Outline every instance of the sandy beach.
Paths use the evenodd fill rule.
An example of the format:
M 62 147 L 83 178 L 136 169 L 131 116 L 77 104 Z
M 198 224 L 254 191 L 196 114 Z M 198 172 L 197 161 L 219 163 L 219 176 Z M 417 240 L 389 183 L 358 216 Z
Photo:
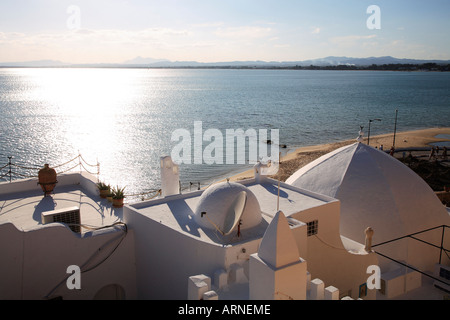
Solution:
M 355 139 L 347 140 L 339 142 L 312 146 L 301 147 L 281 158 L 279 173 L 272 177 L 284 181 L 291 175 L 303 166 L 320 157 L 336 149 L 356 142 L 356 135 Z M 429 147 L 431 143 L 449 140 L 436 138 L 437 135 L 444 134 L 450 134 L 450 127 L 444 128 L 432 128 L 420 130 L 397 132 L 395 136 L 395 148 Z M 394 133 L 370 136 L 370 145 L 378 147 L 383 146 L 384 150 L 388 150 L 392 147 L 394 140 Z M 237 181 L 254 177 L 254 173 L 252 169 L 230 177 L 230 181 Z M 364 143 L 367 143 L 367 137 L 364 137 Z

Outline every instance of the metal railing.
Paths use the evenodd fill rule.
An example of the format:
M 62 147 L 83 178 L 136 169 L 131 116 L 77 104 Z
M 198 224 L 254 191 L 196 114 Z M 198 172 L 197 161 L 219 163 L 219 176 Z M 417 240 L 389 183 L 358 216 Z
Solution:
M 371 246 L 372 248 L 408 238 L 424 243 L 435 248 L 440 249 L 439 260 L 440 265 L 442 261 L 442 256 L 444 252 L 449 260 L 450 258 L 449 254 L 450 250 L 444 248 L 445 229 L 450 227 L 446 225 L 442 225 L 440 226 L 434 227 L 410 234 L 397 238 L 379 243 Z M 414 236 L 434 230 L 442 228 L 442 233 L 440 246 L 421 239 Z M 450 284 L 440 279 L 422 271 L 412 266 L 374 250 L 375 253 L 396 263 L 413 270 L 436 281 L 438 281 L 447 285 L 450 285 Z
M 12 161 L 13 157 L 8 155 L 8 162 L 4 165 L 0 167 L 0 181 L 5 180 L 11 182 L 16 179 L 38 178 L 38 171 L 44 167 L 42 166 L 31 166 L 21 165 Z M 86 161 L 80 153 L 77 156 L 64 163 L 50 167 L 57 171 L 57 174 L 62 174 L 73 170 L 79 166 L 80 173 L 83 170 L 98 177 L 100 173 L 100 165 L 98 162 L 95 164 L 91 164 Z

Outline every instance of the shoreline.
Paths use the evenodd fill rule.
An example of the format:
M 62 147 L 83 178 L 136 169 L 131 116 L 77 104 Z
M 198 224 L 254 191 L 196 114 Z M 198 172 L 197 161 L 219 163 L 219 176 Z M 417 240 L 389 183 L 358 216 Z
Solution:
M 329 143 L 318 145 L 300 147 L 282 157 L 281 156 L 280 167 L 278 174 L 271 177 L 284 181 L 299 169 L 305 165 L 326 154 L 341 147 L 355 143 L 357 137 L 353 139 L 337 142 Z M 446 134 L 450 135 L 450 127 L 442 127 L 438 128 L 432 128 L 397 132 L 395 138 L 395 148 L 411 148 L 430 147 L 430 143 L 449 141 L 449 139 L 442 139 L 436 138 L 437 135 Z M 370 137 L 370 145 L 378 147 L 383 146 L 384 150 L 388 150 L 392 147 L 394 140 L 394 133 L 376 135 Z M 238 181 L 251 178 L 254 178 L 253 168 L 229 177 L 229 181 Z M 363 143 L 367 143 L 367 137 L 364 137 Z

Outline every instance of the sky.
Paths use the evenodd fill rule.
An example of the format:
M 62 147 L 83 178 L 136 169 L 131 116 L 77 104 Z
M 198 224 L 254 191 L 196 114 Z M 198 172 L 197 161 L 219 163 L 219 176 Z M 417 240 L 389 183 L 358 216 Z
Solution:
M 0 62 L 13 62 L 45 60 L 56 60 L 68 63 L 120 63 L 140 57 L 178 61 L 219 62 L 238 61 L 298 61 L 332 56 L 365 57 L 392 56 L 398 58 L 423 59 L 450 59 L 450 37 L 449 0 L 286 0 L 105 0 L 0 0 Z M 378 12 L 367 10 L 372 4 L 379 8 Z

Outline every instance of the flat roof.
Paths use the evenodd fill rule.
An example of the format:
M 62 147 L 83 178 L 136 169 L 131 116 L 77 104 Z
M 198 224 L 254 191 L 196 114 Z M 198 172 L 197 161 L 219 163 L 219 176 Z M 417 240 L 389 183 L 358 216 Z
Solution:
M 270 217 L 264 216 L 261 224 L 257 227 L 242 233 L 240 237 L 234 232 L 228 236 L 224 236 L 217 231 L 203 228 L 195 222 L 194 217 L 197 204 L 203 191 L 198 191 L 185 194 L 171 196 L 164 198 L 152 200 L 148 203 L 136 205 L 137 204 L 130 205 L 133 209 L 144 216 L 167 226 L 177 231 L 196 238 L 203 241 L 222 245 L 233 244 L 251 240 L 262 237 L 271 219 Z
M 263 221 L 259 227 L 248 230 L 239 237 L 232 235 L 225 237 L 215 231 L 204 230 L 194 221 L 194 213 L 203 190 L 186 193 L 168 197 L 130 204 L 131 208 L 145 216 L 178 231 L 203 240 L 222 244 L 240 242 L 262 237 L 268 225 L 277 211 L 277 204 L 287 218 L 292 214 L 337 200 L 329 197 L 312 193 L 281 182 L 278 191 L 278 181 L 266 178 L 257 183 L 254 178 L 237 182 L 242 184 L 255 194 L 261 208 Z M 53 193 L 45 198 L 35 180 L 20 180 L 1 184 L 0 193 L 0 224 L 10 222 L 14 224 L 18 230 L 28 231 L 42 226 L 41 213 L 49 211 L 70 208 L 76 206 L 80 208 L 81 224 L 93 227 L 102 227 L 111 225 L 123 219 L 123 208 L 114 208 L 111 203 L 94 193 L 93 188 L 95 182 L 78 173 L 74 173 L 67 177 L 57 178 L 64 183 L 58 183 Z M 78 183 L 78 179 L 84 179 L 83 183 Z M 88 231 L 82 227 L 82 232 Z
M 254 193 L 261 207 L 263 221 L 259 227 L 242 232 L 241 238 L 224 237 L 216 232 L 212 232 L 204 229 L 195 222 L 194 217 L 197 205 L 204 190 L 185 193 L 134 204 L 130 205 L 138 213 L 178 231 L 200 238 L 202 240 L 217 243 L 234 243 L 262 237 L 268 225 L 277 211 L 278 185 L 277 181 L 270 179 L 264 179 L 260 184 L 253 179 L 238 181 Z M 292 214 L 314 207 L 320 206 L 333 201 L 337 201 L 336 199 L 311 193 L 280 182 L 280 189 L 279 208 L 287 217 Z
M 14 224 L 18 230 L 29 231 L 38 228 L 42 226 L 41 215 L 44 212 L 77 206 L 80 210 L 81 224 L 93 227 L 102 227 L 111 225 L 114 223 L 122 220 L 123 208 L 114 208 L 111 203 L 99 196 L 93 195 L 89 192 L 80 184 L 57 185 L 54 191 L 50 196 L 45 197 L 42 191 L 38 189 L 32 190 L 17 191 L 10 193 L 0 193 L 0 224 L 10 222 Z M 20 189 L 20 181 L 13 182 L 15 190 Z M 91 230 L 82 228 L 82 233 Z M 4 189 L 9 186 L 3 185 Z
M 330 197 L 317 194 L 280 182 L 279 195 L 279 202 L 277 201 L 278 195 L 278 181 L 266 178 L 261 183 L 255 182 L 253 179 L 243 183 L 255 194 L 258 199 L 262 212 L 274 216 L 278 210 L 277 207 L 288 217 L 293 214 L 304 210 L 319 206 L 338 200 Z

